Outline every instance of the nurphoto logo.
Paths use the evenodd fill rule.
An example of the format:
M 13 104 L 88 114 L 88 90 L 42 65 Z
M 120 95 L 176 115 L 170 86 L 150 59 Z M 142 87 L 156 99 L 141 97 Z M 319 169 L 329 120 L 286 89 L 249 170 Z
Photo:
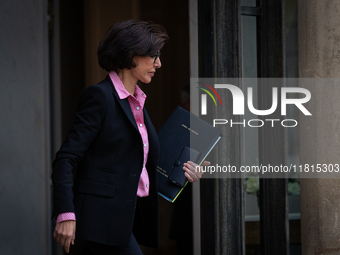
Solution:
M 278 88 L 273 86 L 272 90 L 271 107 L 268 109 L 257 109 L 255 108 L 253 99 L 254 95 L 252 87 L 247 87 L 247 105 L 248 109 L 252 114 L 260 116 L 269 116 L 265 119 L 257 119 L 243 120 L 243 122 L 236 122 L 231 119 L 229 120 L 221 118 L 213 120 L 213 126 L 220 125 L 224 125 L 229 123 L 231 127 L 238 125 L 242 125 L 245 127 L 247 123 L 249 127 L 262 127 L 267 123 L 274 127 L 276 122 L 280 122 L 283 127 L 294 127 L 298 125 L 297 119 L 282 119 L 284 120 L 268 118 L 275 112 L 278 107 Z M 299 87 L 281 87 L 281 101 L 280 110 L 282 116 L 287 116 L 287 105 L 295 105 L 304 115 L 308 116 L 312 115 L 303 104 L 307 103 L 311 98 L 311 94 L 308 89 Z M 229 84 L 214 84 L 214 87 L 202 82 L 196 82 L 205 86 L 213 92 L 219 100 L 221 107 L 223 106 L 220 96 L 215 89 L 227 89 L 231 94 L 233 103 L 232 104 L 232 109 L 233 115 L 245 115 L 245 96 L 242 90 L 237 86 Z M 210 91 L 204 88 L 199 87 L 197 88 L 207 93 L 205 94 L 201 94 L 201 115 L 207 115 L 207 94 L 211 97 L 216 107 L 218 106 L 215 99 Z M 289 98 L 288 95 L 293 93 L 299 95 L 298 98 Z

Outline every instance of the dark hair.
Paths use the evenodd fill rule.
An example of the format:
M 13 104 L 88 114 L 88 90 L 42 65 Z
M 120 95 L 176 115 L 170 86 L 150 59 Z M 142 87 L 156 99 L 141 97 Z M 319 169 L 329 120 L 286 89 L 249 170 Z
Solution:
M 130 69 L 135 66 L 132 60 L 134 56 L 154 56 L 163 46 L 168 39 L 168 35 L 164 28 L 160 25 L 155 24 L 150 21 L 127 20 L 115 24 L 110 28 L 102 41 L 101 41 L 97 52 L 99 65 L 104 69 L 108 71 L 127 68 Z

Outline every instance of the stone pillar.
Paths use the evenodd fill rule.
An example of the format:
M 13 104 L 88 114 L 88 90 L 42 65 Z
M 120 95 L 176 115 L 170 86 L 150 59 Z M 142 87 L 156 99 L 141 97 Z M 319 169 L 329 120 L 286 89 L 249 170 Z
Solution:
M 299 35 L 299 78 L 340 78 L 340 0 L 299 0 L 298 13 Z M 340 179 L 301 179 L 301 223 L 302 245 L 302 254 L 323 254 L 327 255 L 340 253 Z M 340 116 L 340 88 L 327 89 L 326 85 L 322 88 L 314 86 L 310 91 L 313 98 L 309 105 L 314 118 L 303 118 L 300 122 L 300 160 L 301 164 L 307 163 L 311 164 L 324 163 L 331 164 L 340 163 L 340 132 L 338 123 Z
M 49 112 L 50 108 L 49 100 L 48 51 L 48 31 L 47 0 L 1 0 L 0 5 L 0 139 L 0 254 L 23 254 L 27 255 L 40 254 L 48 255 L 52 253 L 51 248 L 52 237 L 51 222 L 50 170 L 51 172 Z

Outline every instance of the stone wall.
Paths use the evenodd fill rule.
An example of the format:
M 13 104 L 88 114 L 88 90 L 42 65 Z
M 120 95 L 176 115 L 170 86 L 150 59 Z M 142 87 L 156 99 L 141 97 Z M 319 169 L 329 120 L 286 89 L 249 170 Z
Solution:
M 48 55 L 47 10 L 47 1 L 37 0 L 6 0 L 0 2 L 0 143 L 0 254 L 9 255 L 51 254 L 50 184 L 49 107 Z

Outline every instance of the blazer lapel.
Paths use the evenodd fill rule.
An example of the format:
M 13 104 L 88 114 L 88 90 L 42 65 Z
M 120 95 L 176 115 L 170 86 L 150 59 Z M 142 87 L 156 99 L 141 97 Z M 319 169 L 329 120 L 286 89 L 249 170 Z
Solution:
M 157 133 L 154 127 L 146 110 L 144 106 L 143 112 L 145 125 L 148 131 L 149 145 L 149 155 L 148 159 L 153 156 L 154 156 L 154 153 L 157 153 L 159 148 L 158 139 Z
M 115 89 L 113 93 L 116 98 L 121 106 L 124 112 L 133 126 L 134 126 L 137 131 L 138 131 L 138 128 L 134 117 L 129 103 L 127 98 L 123 99 L 120 99 Z
M 128 118 L 131 123 L 135 128 L 138 132 L 138 128 L 134 117 L 129 103 L 127 98 L 123 99 L 120 99 L 116 90 L 109 76 L 110 75 L 107 75 L 106 80 L 108 80 L 111 85 L 113 91 L 113 95 L 116 99 L 120 105 L 122 107 L 123 111 Z

